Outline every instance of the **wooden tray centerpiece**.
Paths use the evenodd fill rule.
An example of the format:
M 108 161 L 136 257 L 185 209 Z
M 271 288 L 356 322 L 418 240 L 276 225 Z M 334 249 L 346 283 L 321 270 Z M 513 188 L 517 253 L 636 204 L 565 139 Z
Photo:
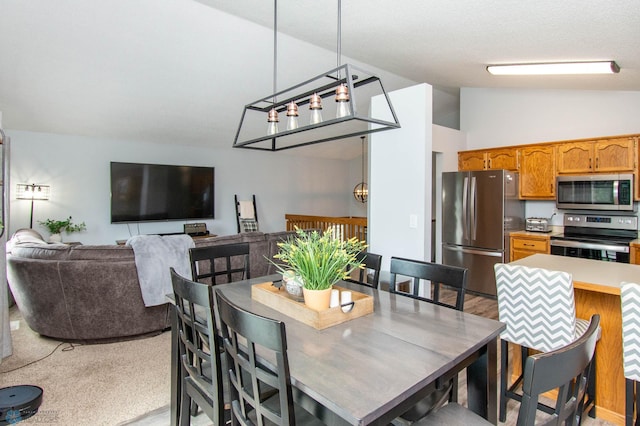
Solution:
M 335 285 L 332 288 L 341 291 L 350 291 L 352 295 L 353 307 L 350 311 L 346 312 L 339 306 L 321 311 L 317 311 L 309 308 L 302 302 L 297 301 L 291 298 L 282 285 L 280 288 L 274 286 L 272 281 L 253 285 L 251 291 L 251 298 L 294 319 L 320 330 L 330 327 L 373 312 L 373 296 L 362 293 Z

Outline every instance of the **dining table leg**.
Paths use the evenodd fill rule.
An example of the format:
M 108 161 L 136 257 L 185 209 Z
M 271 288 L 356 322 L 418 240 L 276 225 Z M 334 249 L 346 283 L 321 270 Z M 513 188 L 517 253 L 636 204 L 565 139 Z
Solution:
M 170 416 L 170 426 L 177 426 L 179 423 L 181 398 L 180 396 L 182 383 L 181 376 L 181 364 L 179 363 L 178 328 L 178 322 L 175 305 L 171 305 L 170 309 L 171 323 L 171 393 Z
M 497 422 L 497 381 L 498 377 L 497 364 L 497 339 L 490 341 L 481 351 L 480 355 L 467 369 L 467 388 L 468 406 L 471 410 L 480 415 L 496 426 Z

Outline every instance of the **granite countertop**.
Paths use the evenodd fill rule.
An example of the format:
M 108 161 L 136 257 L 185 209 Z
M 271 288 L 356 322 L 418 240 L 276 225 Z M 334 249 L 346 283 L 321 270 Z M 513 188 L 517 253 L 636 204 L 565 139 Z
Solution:
M 620 287 L 622 282 L 640 282 L 640 265 L 612 262 L 544 254 L 535 254 L 512 262 L 510 263 L 513 264 L 568 272 L 572 274 L 575 288 L 580 289 L 616 295 L 620 295 Z

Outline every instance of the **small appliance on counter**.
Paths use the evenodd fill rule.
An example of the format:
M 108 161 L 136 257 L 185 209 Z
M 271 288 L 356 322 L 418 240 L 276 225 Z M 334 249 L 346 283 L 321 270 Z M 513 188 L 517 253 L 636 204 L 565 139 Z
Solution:
M 544 233 L 551 232 L 550 219 L 548 218 L 543 218 L 532 217 L 526 218 L 525 227 L 525 231 L 538 232 L 542 232 Z

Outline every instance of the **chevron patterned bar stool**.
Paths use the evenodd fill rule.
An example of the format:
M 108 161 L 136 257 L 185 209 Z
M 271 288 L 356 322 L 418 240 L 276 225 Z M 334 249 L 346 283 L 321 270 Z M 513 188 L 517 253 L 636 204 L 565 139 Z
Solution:
M 640 389 L 637 384 L 640 382 L 640 284 L 634 283 L 622 283 L 621 292 L 622 325 L 623 357 L 624 374 L 626 383 L 625 401 L 625 426 L 632 426 L 634 423 L 634 408 L 637 410 L 640 405 Z M 635 418 L 635 425 L 640 426 L 640 415 Z
M 499 420 L 503 423 L 506 419 L 506 407 L 509 398 L 522 402 L 522 396 L 515 390 L 521 385 L 523 378 L 522 374 L 508 387 L 508 342 L 521 346 L 522 365 L 524 367 L 529 348 L 543 353 L 553 351 L 571 343 L 584 334 L 589 325 L 589 321 L 576 318 L 574 292 L 571 273 L 499 263 L 494 266 L 496 278 L 499 320 L 508 326 L 501 335 L 501 372 Z M 590 364 L 587 374 L 589 386 L 587 401 L 582 408 L 588 408 L 590 417 L 595 417 L 595 388 L 594 359 Z M 537 408 L 548 413 L 553 413 L 553 408 L 540 403 Z

